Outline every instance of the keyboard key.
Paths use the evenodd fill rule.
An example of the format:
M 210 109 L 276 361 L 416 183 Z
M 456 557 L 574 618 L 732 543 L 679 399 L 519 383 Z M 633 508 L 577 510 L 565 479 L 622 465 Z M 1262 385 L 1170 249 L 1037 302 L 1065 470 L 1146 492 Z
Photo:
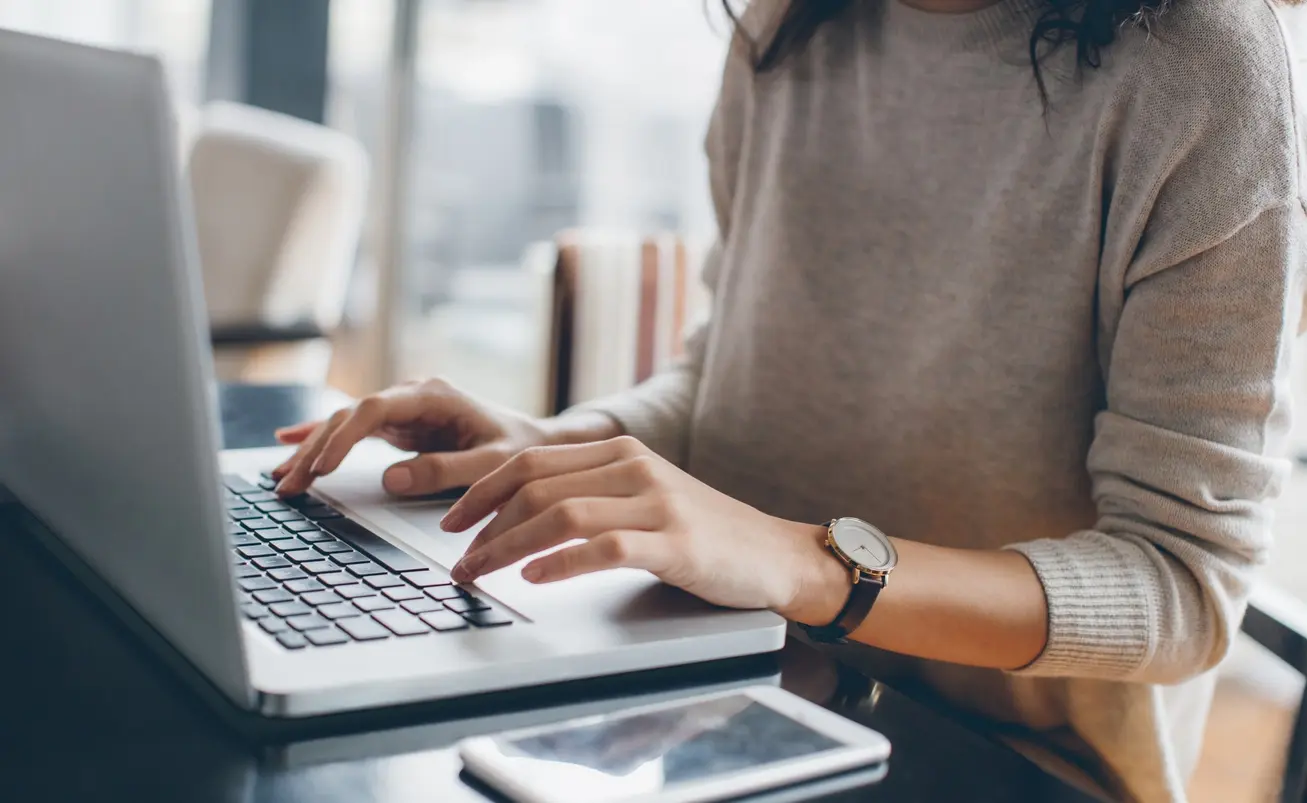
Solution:
M 301 601 L 307 604 L 315 606 L 321 606 L 328 605 L 340 602 L 341 598 L 337 593 L 331 590 L 321 590 L 303 594 L 300 598 Z
M 446 573 L 442 571 L 428 569 L 424 571 L 419 571 L 405 574 L 404 579 L 411 584 L 420 588 L 427 588 L 441 586 L 452 585 L 452 578 Z
M 262 476 L 256 484 L 259 489 L 270 491 L 274 490 L 277 485 L 276 481 L 266 476 Z
M 474 626 L 480 628 L 490 628 L 512 625 L 512 620 L 505 615 L 497 611 L 491 610 L 481 610 L 465 613 L 461 616 Z
M 417 618 L 405 612 L 396 610 L 378 612 L 372 615 L 375 619 L 398 636 L 411 636 L 429 633 L 429 628 Z
M 304 564 L 321 562 L 322 555 L 311 549 L 300 549 L 284 553 L 285 557 L 292 562 Z
M 251 592 L 277 588 L 278 584 L 274 581 L 265 577 L 260 576 L 256 577 L 244 578 L 238 580 L 238 586 L 244 590 Z
M 287 568 L 276 569 L 269 572 L 269 576 L 278 581 L 283 582 L 300 579 L 307 577 L 306 573 L 296 567 L 285 567 Z
M 254 532 L 262 538 L 268 540 L 270 536 L 266 531 L 274 531 L 280 529 L 278 524 L 266 518 L 260 518 L 241 521 L 241 525 L 248 530 Z
M 448 611 L 442 610 L 421 614 L 419 618 L 433 629 L 442 632 L 464 630 L 469 628 L 468 622 L 458 615 Z
M 248 559 L 273 556 L 275 554 L 274 550 L 266 546 L 259 545 L 255 546 L 242 547 L 237 550 L 240 555 Z
M 362 552 L 368 554 L 378 563 L 396 572 L 403 572 L 424 570 L 428 568 L 412 556 L 381 538 L 355 522 L 345 519 L 336 519 L 322 522 L 323 528 Z
M 268 518 L 279 523 L 286 523 L 304 520 L 303 516 L 296 511 L 287 511 L 275 512 L 268 515 Z
M 241 612 L 247 618 L 256 620 L 264 618 L 270 615 L 269 609 L 259 603 L 251 602 L 241 604 Z
M 283 618 L 306 615 L 312 613 L 312 609 L 308 606 L 299 601 L 291 601 L 272 605 L 268 608 L 274 615 Z
M 224 509 L 227 510 L 238 509 L 248 507 L 247 503 L 245 503 L 243 499 L 234 496 L 224 500 L 223 505 Z
M 269 544 L 275 550 L 281 552 L 289 552 L 297 550 L 310 549 L 310 545 L 303 541 L 297 538 L 291 537 L 292 538 L 278 539 Z
M 259 621 L 260 627 L 267 632 L 274 635 L 290 630 L 290 627 L 283 620 L 269 617 Z
M 310 631 L 305 634 L 306 639 L 317 646 L 329 646 L 341 644 L 349 642 L 349 637 L 334 627 L 330 628 Z
M 318 580 L 324 584 L 331 587 L 342 586 L 355 583 L 356 579 L 349 575 L 343 572 L 335 572 L 326 574 L 318 575 Z
M 399 578 L 393 575 L 380 575 L 363 578 L 365 583 L 370 586 L 377 589 L 382 589 L 396 587 L 400 587 L 405 585 Z
M 330 624 L 327 620 L 315 614 L 310 614 L 306 615 L 292 617 L 284 620 L 294 629 L 300 632 L 326 627 Z
M 283 503 L 279 502 L 265 502 L 254 505 L 255 509 L 266 514 L 289 511 L 291 509 Z
M 245 530 L 240 523 L 232 521 L 227 523 L 226 531 L 228 535 L 238 535 L 243 534 Z
M 288 560 L 280 556 L 267 557 L 255 559 L 252 563 L 256 566 L 265 570 L 269 570 L 288 567 L 292 565 Z
M 299 510 L 308 507 L 324 504 L 316 498 L 308 494 L 300 494 L 296 496 L 282 498 L 283 502 L 293 508 Z
M 337 572 L 340 572 L 340 567 L 330 561 L 324 560 L 316 561 L 302 564 L 301 568 L 307 572 L 314 575 Z
M 376 563 L 362 563 L 348 566 L 347 569 L 350 573 L 358 577 L 364 577 L 389 574 L 387 570 L 375 564 Z
M 292 580 L 285 583 L 285 588 L 290 591 L 296 594 L 305 594 L 324 590 L 324 585 L 317 580 L 310 578 Z
M 354 605 L 364 612 L 373 612 L 383 610 L 391 609 L 395 607 L 395 603 L 382 597 L 373 596 L 354 600 Z
M 332 603 L 334 604 L 325 605 L 317 609 L 318 614 L 330 620 L 336 620 L 346 618 L 361 616 L 361 613 L 355 606 L 348 603 Z
M 347 599 L 356 599 L 376 595 L 376 590 L 361 584 L 350 584 L 336 587 L 334 592 Z
M 262 490 L 258 490 L 254 492 L 240 494 L 243 499 L 249 504 L 254 505 L 261 503 L 275 503 L 280 501 L 276 494 L 269 491 Z
M 316 524 L 309 521 L 290 521 L 283 525 L 286 529 L 292 532 L 320 532 Z
M 464 613 L 489 609 L 490 607 L 485 601 L 473 596 L 466 594 L 457 598 L 444 601 L 444 605 L 451 610 L 457 613 Z
M 293 632 L 280 633 L 276 638 L 285 648 L 294 650 L 303 648 L 307 645 L 307 641 L 301 634 Z
M 295 597 L 289 592 L 280 588 L 258 591 L 253 594 L 254 599 L 260 603 L 269 604 L 292 601 Z
M 348 552 L 352 552 L 352 549 L 347 545 L 335 540 L 326 540 L 325 542 L 316 544 L 316 549 L 325 554 L 342 554 Z M 329 535 L 322 533 L 325 538 L 332 539 Z
M 442 601 L 459 598 L 464 594 L 463 590 L 454 586 L 440 586 L 426 589 L 426 594 L 434 600 Z
M 419 599 L 423 598 L 422 592 L 407 586 L 387 588 L 381 591 L 386 597 L 394 601 L 398 602 Z
M 419 614 L 436 611 L 443 611 L 444 609 L 440 603 L 427 598 L 421 598 L 401 603 L 400 607 L 412 614 Z
M 260 575 L 260 571 L 256 567 L 244 562 L 240 562 L 235 565 L 234 569 L 236 578 L 243 578 L 256 577 Z
M 238 521 L 253 519 L 262 518 L 263 514 L 249 507 L 227 510 L 229 518 Z
M 305 506 L 301 511 L 306 518 L 315 521 L 333 520 L 342 518 L 342 514 L 330 506 L 323 504 Z
M 233 547 L 253 546 L 261 544 L 260 540 L 249 534 L 243 532 L 238 535 L 231 535 L 229 540 Z
M 382 639 L 389 637 L 390 631 L 368 617 L 357 617 L 337 621 L 338 626 L 352 638 L 359 641 L 366 641 Z
M 225 487 L 234 494 L 253 493 L 260 490 L 238 475 L 234 474 L 224 474 L 222 480 Z
M 332 560 L 341 565 L 347 566 L 365 563 L 371 563 L 371 560 L 366 556 L 347 547 L 348 552 L 337 553 L 330 556 Z

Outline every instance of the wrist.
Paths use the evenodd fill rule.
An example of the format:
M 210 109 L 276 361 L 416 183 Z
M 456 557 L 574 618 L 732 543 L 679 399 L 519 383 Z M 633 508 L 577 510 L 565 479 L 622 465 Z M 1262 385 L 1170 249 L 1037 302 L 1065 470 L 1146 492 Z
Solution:
M 537 425 L 542 440 L 540 445 L 551 446 L 569 445 L 598 442 L 621 436 L 624 432 L 622 427 L 615 419 L 604 413 L 586 410 L 588 411 L 567 412 L 550 418 L 537 420 Z
M 838 616 L 848 600 L 853 584 L 851 571 L 839 561 L 826 545 L 827 526 L 785 522 L 788 526 L 796 530 L 794 541 L 798 548 L 792 565 L 797 567 L 792 594 L 785 604 L 776 607 L 776 612 L 788 620 L 801 624 L 818 627 L 828 625 Z

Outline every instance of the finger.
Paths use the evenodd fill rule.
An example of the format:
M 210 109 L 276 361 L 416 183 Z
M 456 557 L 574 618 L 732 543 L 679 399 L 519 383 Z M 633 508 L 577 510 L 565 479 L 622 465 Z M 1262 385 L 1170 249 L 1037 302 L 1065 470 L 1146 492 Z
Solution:
M 500 509 L 498 513 L 477 535 L 467 549 L 473 552 L 518 525 L 545 512 L 555 505 L 568 499 L 580 497 L 628 497 L 638 495 L 647 485 L 647 473 L 642 463 L 634 461 L 622 461 L 575 473 L 559 475 L 527 483 Z
M 663 554 L 668 547 L 666 541 L 657 532 L 616 530 L 603 533 L 584 543 L 558 550 L 533 561 L 523 568 L 522 576 L 528 581 L 537 584 L 551 583 L 587 574 L 618 568 L 635 568 L 658 573 L 666 562 Z
M 420 396 L 407 387 L 399 387 L 371 396 L 359 402 L 323 444 L 310 470 L 314 476 L 323 476 L 334 471 L 353 448 L 359 442 L 386 426 L 411 422 L 419 418 L 432 404 L 431 397 Z
M 314 478 L 309 468 L 316 459 L 323 445 L 331 435 L 351 413 L 347 410 L 342 410 L 335 414 L 323 425 L 317 428 L 301 445 L 286 473 L 274 492 L 283 497 L 290 497 L 304 493 L 312 483 Z
M 505 532 L 493 541 L 464 556 L 452 573 L 456 582 L 466 583 L 515 563 L 532 555 L 575 539 L 589 539 L 609 530 L 624 529 L 638 529 L 656 524 L 652 504 L 640 498 L 611 498 L 573 498 L 557 504 L 545 512 Z
M 523 451 L 476 484 L 453 506 L 440 525 L 448 532 L 461 532 L 501 507 L 524 485 L 529 482 L 556 475 L 583 471 L 605 465 L 622 458 L 635 456 L 642 447 L 632 438 L 625 437 L 589 444 L 534 448 Z
M 304 422 L 276 430 L 274 434 L 279 443 L 290 445 L 300 443 L 306 438 L 319 426 L 324 422 L 320 421 L 313 421 L 311 422 Z
M 465 451 L 426 454 L 392 465 L 383 476 L 383 486 L 387 492 L 397 496 L 422 496 L 472 485 L 503 464 L 506 460 L 504 451 L 494 447 L 487 446 Z
M 329 420 L 315 425 L 308 435 L 301 439 L 298 447 L 291 456 L 273 470 L 270 474 L 273 479 L 279 482 L 284 479 L 301 459 L 307 448 L 307 444 L 316 432 L 330 425 Z

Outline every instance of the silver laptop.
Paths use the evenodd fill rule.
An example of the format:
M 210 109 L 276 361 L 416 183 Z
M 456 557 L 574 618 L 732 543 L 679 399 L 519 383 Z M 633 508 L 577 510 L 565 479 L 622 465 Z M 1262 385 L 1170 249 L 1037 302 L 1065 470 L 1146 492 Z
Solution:
M 370 442 L 308 497 L 283 507 L 260 474 L 285 454 L 274 449 L 219 453 L 215 394 L 196 259 L 163 71 L 157 60 L 0 31 L 0 481 L 57 535 L 56 549 L 111 604 L 147 626 L 236 706 L 271 717 L 294 718 L 771 652 L 784 644 L 784 622 L 772 613 L 718 610 L 637 572 L 613 572 L 538 589 L 505 570 L 470 588 L 454 588 L 446 574 L 471 538 L 441 532 L 439 502 L 395 503 L 380 491 L 380 471 L 396 454 Z

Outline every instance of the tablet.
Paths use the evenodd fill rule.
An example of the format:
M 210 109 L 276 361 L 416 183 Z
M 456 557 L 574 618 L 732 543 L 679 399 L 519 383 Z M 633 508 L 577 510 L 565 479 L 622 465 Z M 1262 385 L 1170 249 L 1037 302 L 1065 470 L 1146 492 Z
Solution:
M 738 797 L 887 761 L 890 743 L 880 734 L 776 687 L 756 687 L 502 734 L 468 739 L 458 745 L 461 757 L 470 773 L 517 803 L 696 803 Z

